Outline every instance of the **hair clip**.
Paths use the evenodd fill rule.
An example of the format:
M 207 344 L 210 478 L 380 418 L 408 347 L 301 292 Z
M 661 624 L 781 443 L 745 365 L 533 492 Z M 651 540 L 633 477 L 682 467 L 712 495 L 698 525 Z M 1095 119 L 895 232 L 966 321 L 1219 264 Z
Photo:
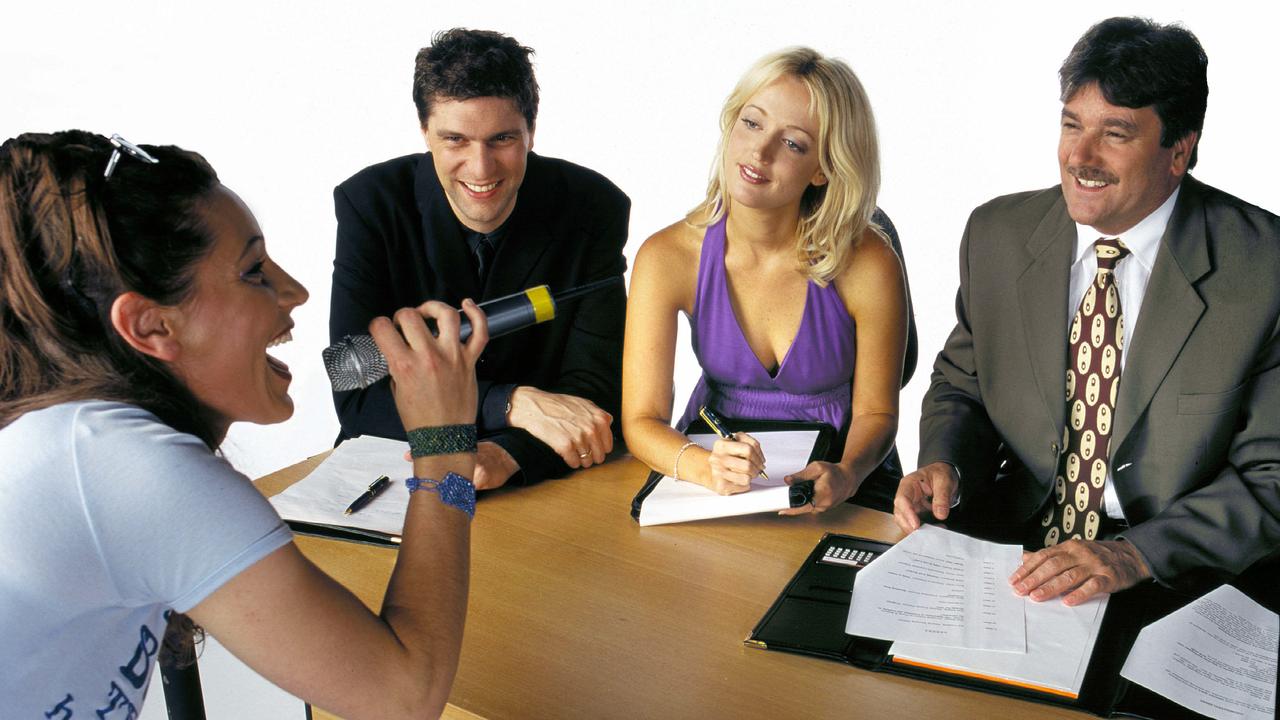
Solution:
M 111 178 L 122 152 L 149 164 L 157 164 L 158 160 L 143 149 L 125 139 L 118 134 L 113 134 L 110 139 L 110 143 L 115 147 L 111 155 L 104 174 L 105 179 Z

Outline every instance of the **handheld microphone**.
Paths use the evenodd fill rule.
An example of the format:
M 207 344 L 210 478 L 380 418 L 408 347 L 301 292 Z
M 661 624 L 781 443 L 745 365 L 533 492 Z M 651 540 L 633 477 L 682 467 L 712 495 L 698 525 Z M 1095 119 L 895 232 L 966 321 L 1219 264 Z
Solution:
M 620 282 L 623 277 L 614 276 L 552 295 L 547 285 L 539 285 L 511 295 L 490 300 L 477 305 L 487 318 L 490 338 L 495 338 L 537 324 L 555 319 L 557 305 Z M 366 388 L 389 374 L 385 358 L 369 335 L 348 336 L 321 352 L 333 391 L 340 392 Z M 472 329 L 469 319 L 464 315 L 461 319 L 459 338 L 464 342 L 470 337 Z M 438 334 L 433 322 L 427 324 L 433 335 Z

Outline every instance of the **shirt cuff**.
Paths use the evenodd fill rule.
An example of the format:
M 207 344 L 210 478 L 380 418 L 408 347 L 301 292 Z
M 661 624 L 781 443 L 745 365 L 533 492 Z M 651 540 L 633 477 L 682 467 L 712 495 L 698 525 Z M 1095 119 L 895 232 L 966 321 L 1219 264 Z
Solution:
M 516 384 L 492 384 L 481 403 L 480 424 L 481 431 L 493 431 L 508 428 L 508 414 L 511 396 L 517 386 Z
M 950 504 L 950 508 L 953 509 L 959 505 L 961 496 L 961 486 L 960 482 L 961 476 L 961 472 L 959 467 L 953 463 L 947 462 L 955 471 L 957 482 L 955 493 Z

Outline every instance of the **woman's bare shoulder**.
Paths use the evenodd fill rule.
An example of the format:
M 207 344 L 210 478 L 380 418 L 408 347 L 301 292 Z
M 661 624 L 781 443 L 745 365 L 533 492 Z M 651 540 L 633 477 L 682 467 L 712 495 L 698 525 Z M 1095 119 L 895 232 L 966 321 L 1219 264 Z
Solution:
M 699 257 L 704 230 L 682 218 L 656 232 L 646 239 L 640 249 L 637 261 L 655 262 L 671 269 L 676 269 L 666 263 L 693 263 L 695 267 Z
M 902 265 L 900 259 L 887 240 L 873 229 L 867 228 L 862 237 L 851 250 L 848 262 L 843 270 L 834 281 L 842 296 L 846 298 L 846 304 L 854 305 L 858 296 L 866 296 L 865 290 L 897 292 L 904 286 Z

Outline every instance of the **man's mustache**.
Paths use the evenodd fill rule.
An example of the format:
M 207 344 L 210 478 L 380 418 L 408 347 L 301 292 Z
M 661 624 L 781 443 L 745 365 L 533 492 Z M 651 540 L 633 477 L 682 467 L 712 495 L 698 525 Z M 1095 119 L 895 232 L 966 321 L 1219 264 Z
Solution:
M 1080 180 L 1095 181 L 1101 181 L 1110 184 L 1119 184 L 1119 178 L 1112 174 L 1100 168 L 1090 167 L 1082 167 L 1068 166 L 1067 173 Z

